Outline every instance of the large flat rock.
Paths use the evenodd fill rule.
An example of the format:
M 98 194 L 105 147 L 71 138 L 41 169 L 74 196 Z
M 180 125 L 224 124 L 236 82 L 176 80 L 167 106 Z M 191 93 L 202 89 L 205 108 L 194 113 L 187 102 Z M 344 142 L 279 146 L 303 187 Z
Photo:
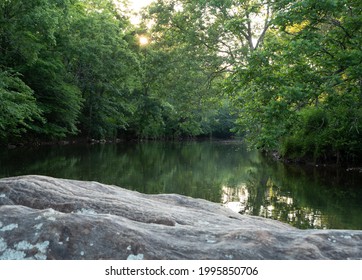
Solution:
M 0 179 L 0 259 L 188 259 L 362 259 L 362 231 L 340 230 L 300 230 L 279 222 L 263 218 L 237 214 L 217 204 L 206 201 L 173 194 L 157 195 L 147 195 L 113 186 L 92 182 L 58 179 L 41 176 L 23 176 Z

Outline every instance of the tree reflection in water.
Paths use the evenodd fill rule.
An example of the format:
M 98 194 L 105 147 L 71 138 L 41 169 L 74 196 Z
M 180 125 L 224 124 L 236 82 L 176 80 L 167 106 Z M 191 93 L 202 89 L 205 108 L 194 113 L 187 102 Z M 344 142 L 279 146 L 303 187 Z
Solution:
M 223 194 L 222 201 L 224 205 L 236 212 L 260 216 L 286 222 L 298 228 L 305 229 L 312 228 L 316 229 L 341 228 L 362 229 L 362 223 L 361 206 L 359 202 L 362 197 L 361 175 L 357 173 L 351 174 L 336 168 L 319 170 L 305 166 L 286 166 L 281 163 L 271 162 L 266 166 L 264 161 L 261 165 L 255 164 L 245 183 L 235 187 L 222 186 Z
M 249 214 L 253 208 L 254 209 L 258 210 L 258 216 L 269 218 L 289 223 L 299 228 L 305 228 L 324 229 L 328 228 L 328 220 L 323 215 L 321 211 L 306 207 L 300 207 L 294 204 L 293 197 L 284 196 L 274 192 L 270 189 L 265 192 L 264 202 L 258 209 L 249 194 L 247 185 L 242 185 L 238 187 L 230 187 L 222 186 L 223 193 L 222 200 L 223 205 L 232 210 L 241 214 Z
M 38 174 L 64 178 L 83 180 L 92 180 L 124 187 L 146 193 L 176 193 L 212 201 L 224 204 L 235 211 L 244 214 L 261 216 L 289 223 L 299 228 L 333 228 L 362 229 L 362 174 L 357 171 L 346 171 L 346 168 L 332 168 L 311 166 L 287 165 L 269 160 L 256 151 L 250 152 L 239 142 L 232 141 L 222 142 L 211 142 L 151 142 L 98 145 L 78 145 L 43 147 L 32 149 L 18 149 L 0 152 L 0 177 L 5 177 L 28 174 Z

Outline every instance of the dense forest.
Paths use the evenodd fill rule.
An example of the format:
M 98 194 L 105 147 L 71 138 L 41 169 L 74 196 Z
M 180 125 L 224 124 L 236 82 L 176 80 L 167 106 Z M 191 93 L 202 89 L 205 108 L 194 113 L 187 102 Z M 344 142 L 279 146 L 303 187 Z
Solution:
M 252 147 L 268 151 L 276 151 L 284 158 L 340 162 L 362 161 L 362 2 L 358 0 L 329 0 L 323 1 L 301 0 L 158 0 L 142 11 L 142 23 L 138 25 L 131 24 L 131 15 L 126 2 L 107 0 L 0 0 L 0 145 L 49 142 L 71 139 L 167 139 L 206 136 L 223 136 L 240 135 Z

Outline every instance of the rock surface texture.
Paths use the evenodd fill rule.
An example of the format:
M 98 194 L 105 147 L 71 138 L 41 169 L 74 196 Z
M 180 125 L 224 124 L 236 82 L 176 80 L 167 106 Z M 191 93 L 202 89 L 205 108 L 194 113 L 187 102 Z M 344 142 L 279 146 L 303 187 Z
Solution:
M 113 186 L 104 185 L 99 183 L 68 180 L 39 176 L 25 176 L 0 179 L 0 259 L 180 259 L 362 259 L 362 231 L 340 230 L 300 230 L 279 222 L 267 219 L 237 214 L 217 204 L 205 201 L 172 194 L 158 195 L 147 195 Z

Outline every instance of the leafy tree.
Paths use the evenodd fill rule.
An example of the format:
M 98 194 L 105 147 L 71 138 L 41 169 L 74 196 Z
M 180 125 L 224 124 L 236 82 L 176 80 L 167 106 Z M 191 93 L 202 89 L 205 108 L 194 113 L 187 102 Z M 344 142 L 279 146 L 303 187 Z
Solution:
M 50 138 L 57 139 L 66 137 L 69 134 L 75 134 L 78 132 L 77 125 L 81 107 L 83 101 L 79 90 L 73 82 L 71 77 L 66 72 L 65 67 L 59 58 L 49 57 L 43 58 L 44 51 L 40 58 L 34 63 L 23 71 L 25 79 L 29 85 L 34 91 L 38 106 L 42 110 L 43 116 L 46 120 L 46 123 L 40 123 L 36 125 L 35 130 L 40 134 Z
M 125 128 L 127 124 L 127 114 L 132 112 L 131 100 L 128 96 L 131 90 L 135 85 L 132 68 L 137 68 L 137 61 L 124 38 L 126 30 L 130 25 L 122 16 L 111 0 L 89 0 L 85 1 L 75 0 L 53 0 L 49 1 L 41 0 L 9 0 L 1 3 L 0 10 L 0 48 L 1 52 L 0 65 L 14 72 L 20 73 L 19 77 L 33 91 L 37 106 L 41 111 L 45 122 L 35 121 L 31 127 L 35 135 L 52 139 L 57 139 L 65 137 L 71 134 L 79 134 L 79 127 L 83 134 L 92 137 L 102 138 L 108 136 L 115 136 L 119 128 Z
M 129 96 L 130 91 L 134 85 L 132 74 L 137 66 L 137 61 L 124 38 L 128 22 L 118 12 L 115 6 L 109 1 L 90 1 L 82 2 L 71 11 L 69 25 L 62 35 L 61 40 L 61 46 L 66 67 L 74 76 L 75 82 L 82 94 L 84 101 L 81 119 L 81 129 L 83 134 L 89 137 L 103 138 L 116 136 L 118 130 L 127 126 L 128 119 L 127 115 L 133 111 Z
M 12 141 L 31 128 L 33 119 L 42 120 L 40 116 L 41 111 L 39 109 L 36 104 L 36 100 L 33 95 L 33 91 L 20 79 L 19 75 L 13 74 L 8 71 L 0 71 L 0 141 Z
M 248 67 L 239 67 L 235 75 L 230 78 L 229 84 L 234 97 L 234 102 L 239 108 L 238 128 L 246 133 L 251 144 L 266 150 L 281 149 L 285 157 L 306 157 L 316 160 L 321 159 L 328 160 L 335 159 L 338 163 L 341 158 L 346 160 L 361 156 L 361 144 L 359 135 L 361 128 L 361 66 L 361 18 L 360 13 L 361 5 L 355 1 L 326 1 L 316 3 L 315 1 L 279 1 L 273 27 L 266 36 L 263 48 L 253 53 L 248 59 Z
M 231 28 L 227 29 L 223 25 L 226 21 L 238 16 L 232 15 L 233 11 L 239 3 L 238 1 L 229 2 L 215 1 L 211 3 L 204 1 L 159 1 L 149 8 L 146 18 L 154 23 L 150 31 L 152 43 L 145 50 L 147 57 L 144 62 L 151 76 L 146 75 L 147 93 L 152 96 L 152 100 L 160 99 L 158 125 L 164 126 L 163 131 L 169 136 L 188 136 L 207 135 L 211 134 L 213 129 L 217 129 L 217 120 L 221 111 L 217 108 L 227 103 L 226 97 L 222 95 L 223 88 L 222 81 L 233 68 L 232 64 L 243 59 L 239 49 L 240 45 L 245 43 L 245 38 L 237 39 Z M 229 130 L 233 117 L 223 111 L 223 117 L 229 123 L 225 130 Z M 232 41 L 236 42 L 227 49 L 227 44 Z M 262 40 L 262 35 L 259 39 L 259 45 Z M 253 34 L 249 33 L 250 40 Z M 148 120 L 153 120 L 151 116 Z
M 56 1 L 38 0 L 7 0 L 0 3 L 0 39 L 1 52 L 0 63 L 8 67 L 13 67 L 16 71 L 20 71 L 24 65 L 29 65 L 37 60 L 40 53 L 49 45 L 55 44 L 55 32 L 57 25 L 59 16 L 55 7 Z
M 19 136 L 29 129 L 34 130 L 35 126 L 31 123 L 35 120 L 42 120 L 38 123 L 44 124 L 44 119 L 40 118 L 41 109 L 38 105 L 35 98 L 36 94 L 29 84 L 24 74 L 26 68 L 36 63 L 43 50 L 55 43 L 54 34 L 58 17 L 54 9 L 54 2 L 50 1 L 34 0 L 27 1 L 17 0 L 9 0 L 1 2 L 0 7 L 0 67 L 3 69 L 1 74 L 2 86 L 2 113 L 3 123 L 2 128 L 6 131 L 5 135 L 8 141 L 13 140 L 15 136 Z

